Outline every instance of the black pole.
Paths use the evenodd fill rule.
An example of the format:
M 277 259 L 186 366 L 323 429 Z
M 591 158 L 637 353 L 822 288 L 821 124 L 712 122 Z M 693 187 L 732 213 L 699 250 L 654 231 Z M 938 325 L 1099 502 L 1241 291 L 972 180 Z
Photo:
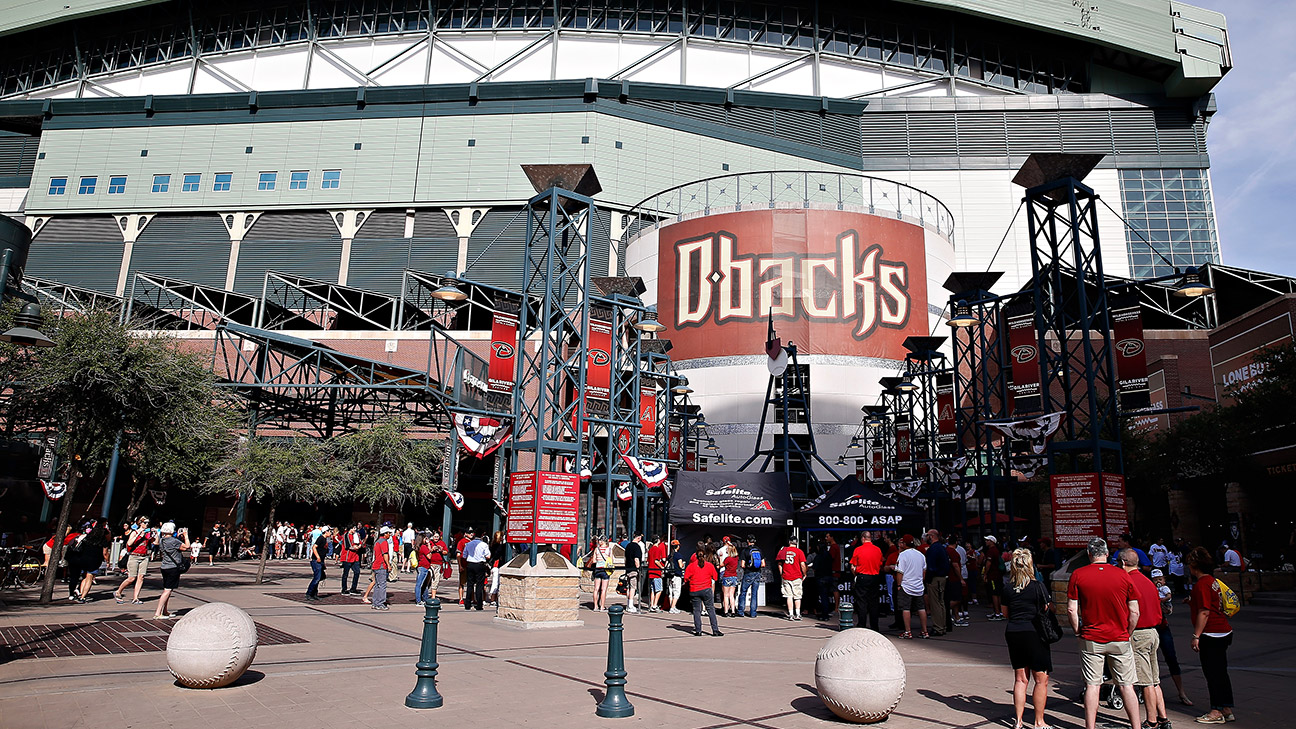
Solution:
M 608 608 L 609 618 L 609 631 L 607 669 L 605 675 L 606 692 L 603 701 L 597 706 L 596 716 L 607 718 L 626 718 L 634 715 L 634 708 L 626 696 L 624 689 L 627 673 L 624 667 L 624 658 L 622 637 L 624 605 L 613 605 Z
M 839 630 L 845 630 L 850 629 L 855 627 L 854 610 L 852 602 L 843 602 L 839 606 Z
M 440 604 L 439 599 L 435 597 L 425 603 L 424 623 L 419 660 L 416 666 L 417 683 L 405 700 L 405 706 L 417 709 L 427 709 L 438 708 L 443 705 L 443 698 L 437 691 L 435 678 L 438 672 L 437 653 L 437 638 Z

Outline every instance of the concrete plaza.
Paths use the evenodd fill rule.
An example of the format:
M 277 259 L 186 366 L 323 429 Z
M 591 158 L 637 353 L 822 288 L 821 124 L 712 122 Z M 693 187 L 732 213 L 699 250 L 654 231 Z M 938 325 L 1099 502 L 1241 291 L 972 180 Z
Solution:
M 382 613 L 350 600 L 309 604 L 279 596 L 302 594 L 310 572 L 304 562 L 270 564 L 267 585 L 254 585 L 255 563 L 195 565 L 170 603 L 179 612 L 209 601 L 226 601 L 246 609 L 261 627 L 264 640 L 250 672 L 234 686 L 210 691 L 182 689 L 171 679 L 162 650 L 169 626 L 151 621 L 161 582 L 154 569 L 141 605 L 115 605 L 110 594 L 115 578 L 95 588 L 98 601 L 37 606 L 33 589 L 4 592 L 0 618 L 0 729 L 115 727 L 296 728 L 414 725 L 423 722 L 460 726 L 482 721 L 527 726 L 627 726 L 795 728 L 839 724 L 814 693 L 814 653 L 835 630 L 835 623 L 788 622 L 770 612 L 755 619 L 721 619 L 722 638 L 692 636 L 691 615 L 647 614 L 627 616 L 625 635 L 629 696 L 637 712 L 631 719 L 598 719 L 593 712 L 603 690 L 608 616 L 583 610 L 584 627 L 554 631 L 521 631 L 494 624 L 491 610 L 467 612 L 455 604 L 455 582 L 442 585 L 438 686 L 446 702 L 439 710 L 415 711 L 402 706 L 413 685 L 423 610 L 412 603 L 412 575 L 395 582 L 392 610 Z M 1011 727 L 1011 677 L 1000 624 L 985 622 L 982 609 L 973 611 L 973 626 L 938 639 L 895 641 L 908 666 L 907 688 L 887 727 Z M 1236 637 L 1230 654 L 1239 728 L 1292 726 L 1283 703 L 1296 675 L 1296 609 L 1247 607 L 1235 620 Z M 1054 648 L 1055 674 L 1049 702 L 1049 724 L 1062 728 L 1083 727 L 1076 642 L 1068 637 Z M 1172 617 L 1192 708 L 1170 700 L 1171 719 L 1182 728 L 1208 708 L 1205 684 L 1189 644 L 1185 608 Z M 1124 715 L 1102 708 L 1099 725 L 1125 726 Z M 320 594 L 337 593 L 336 568 Z

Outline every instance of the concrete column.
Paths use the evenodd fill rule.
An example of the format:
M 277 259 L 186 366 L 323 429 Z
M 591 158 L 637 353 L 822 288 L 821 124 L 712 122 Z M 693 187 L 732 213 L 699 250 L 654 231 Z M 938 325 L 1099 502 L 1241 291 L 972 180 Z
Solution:
M 454 227 L 458 240 L 458 248 L 456 270 L 456 274 L 463 274 L 469 265 L 468 256 L 469 241 L 473 232 L 490 208 L 481 208 L 465 207 L 463 208 L 447 208 L 443 210 Z
M 372 215 L 373 209 L 368 210 L 346 210 L 330 211 L 330 215 L 342 239 L 342 247 L 339 271 L 337 280 L 340 285 L 347 285 L 352 242 L 356 234 L 365 222 Z
M 613 277 L 618 276 L 619 262 L 619 246 L 627 231 L 630 218 L 627 214 L 616 211 L 610 211 L 610 231 L 608 267 L 607 275 Z
M 125 295 L 133 248 L 138 236 L 156 214 L 131 214 L 115 215 L 114 219 L 123 237 L 124 250 L 115 292 L 117 296 Z
M 230 237 L 231 246 L 224 288 L 233 291 L 239 253 L 241 243 L 250 229 L 260 217 L 261 212 L 236 211 L 219 213 L 220 218 Z

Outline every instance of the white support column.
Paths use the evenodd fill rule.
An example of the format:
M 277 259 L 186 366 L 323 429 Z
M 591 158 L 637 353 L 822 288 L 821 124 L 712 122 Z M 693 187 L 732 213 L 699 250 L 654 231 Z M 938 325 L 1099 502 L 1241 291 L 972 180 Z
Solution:
M 50 219 L 50 216 L 32 216 L 28 215 L 25 220 L 25 224 L 32 232 L 34 237 L 38 235 L 46 224 Z
M 618 275 L 619 263 L 619 246 L 627 231 L 631 216 L 618 211 L 610 211 L 610 246 L 607 275 L 614 277 Z
M 247 233 L 259 218 L 262 213 L 258 212 L 236 211 L 219 213 L 219 217 L 226 228 L 230 238 L 231 245 L 224 288 L 228 290 L 233 290 L 241 244 Z
M 359 230 L 372 214 L 374 210 L 345 210 L 329 211 L 330 216 L 338 230 L 342 240 L 342 248 L 338 280 L 339 284 L 345 286 L 347 283 L 351 253 L 352 241 Z
M 123 238 L 124 250 L 115 291 L 117 296 L 125 295 L 127 282 L 133 250 L 133 246 L 142 231 L 155 214 L 125 214 L 113 216 Z
M 468 266 L 468 247 L 470 238 L 473 232 L 490 208 L 480 208 L 466 207 L 464 208 L 446 208 L 442 210 L 447 216 L 455 229 L 458 239 L 458 251 L 456 267 L 456 274 L 463 274 Z

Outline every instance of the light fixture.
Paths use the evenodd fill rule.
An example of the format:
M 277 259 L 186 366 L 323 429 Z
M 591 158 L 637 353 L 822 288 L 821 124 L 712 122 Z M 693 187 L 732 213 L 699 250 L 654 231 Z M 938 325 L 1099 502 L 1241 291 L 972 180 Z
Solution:
M 663 331 L 667 328 L 658 320 L 655 308 L 649 308 L 641 314 L 639 318 L 632 326 L 638 331 L 655 333 Z
M 468 298 L 466 293 L 457 287 L 453 282 L 456 277 L 455 272 L 448 272 L 445 276 L 445 280 L 441 286 L 430 294 L 431 297 L 440 301 L 453 302 L 462 301 Z
M 707 423 L 704 416 L 699 412 L 698 419 L 695 423 L 695 427 L 700 429 L 708 427 L 710 423 Z
M 845 460 L 843 455 L 836 461 L 835 465 L 840 466 L 846 466 L 847 464 Z
M 1184 272 L 1183 276 L 1175 287 L 1173 292 L 1176 296 L 1193 298 L 1214 293 L 1214 288 L 1202 281 L 1199 271 L 1196 267 L 1189 267 Z
M 38 330 L 43 321 L 39 305 L 31 302 L 24 304 L 14 320 L 15 326 L 0 335 L 0 341 L 8 342 L 22 346 L 51 347 L 55 344 L 53 340 Z
M 978 319 L 972 315 L 971 308 L 965 300 L 958 300 L 953 307 L 953 314 L 946 323 L 951 327 L 959 328 L 972 326 L 978 323 Z
M 884 426 L 884 418 L 879 414 L 872 412 L 865 421 L 866 425 L 871 428 L 878 428 Z
M 717 458 L 715 465 L 720 466 L 725 466 L 726 464 L 722 455 Z
M 672 388 L 672 393 L 682 395 L 694 392 L 689 386 L 689 382 L 688 377 L 680 376 Z
M 905 375 L 898 384 L 897 382 L 895 389 L 902 393 L 911 393 L 917 391 L 919 388 L 910 375 Z
M 849 446 L 848 444 L 848 449 L 857 449 L 862 447 L 862 446 L 857 437 L 852 437 Z
M 709 438 L 706 447 L 707 450 L 718 451 L 719 449 L 716 443 L 713 438 Z

